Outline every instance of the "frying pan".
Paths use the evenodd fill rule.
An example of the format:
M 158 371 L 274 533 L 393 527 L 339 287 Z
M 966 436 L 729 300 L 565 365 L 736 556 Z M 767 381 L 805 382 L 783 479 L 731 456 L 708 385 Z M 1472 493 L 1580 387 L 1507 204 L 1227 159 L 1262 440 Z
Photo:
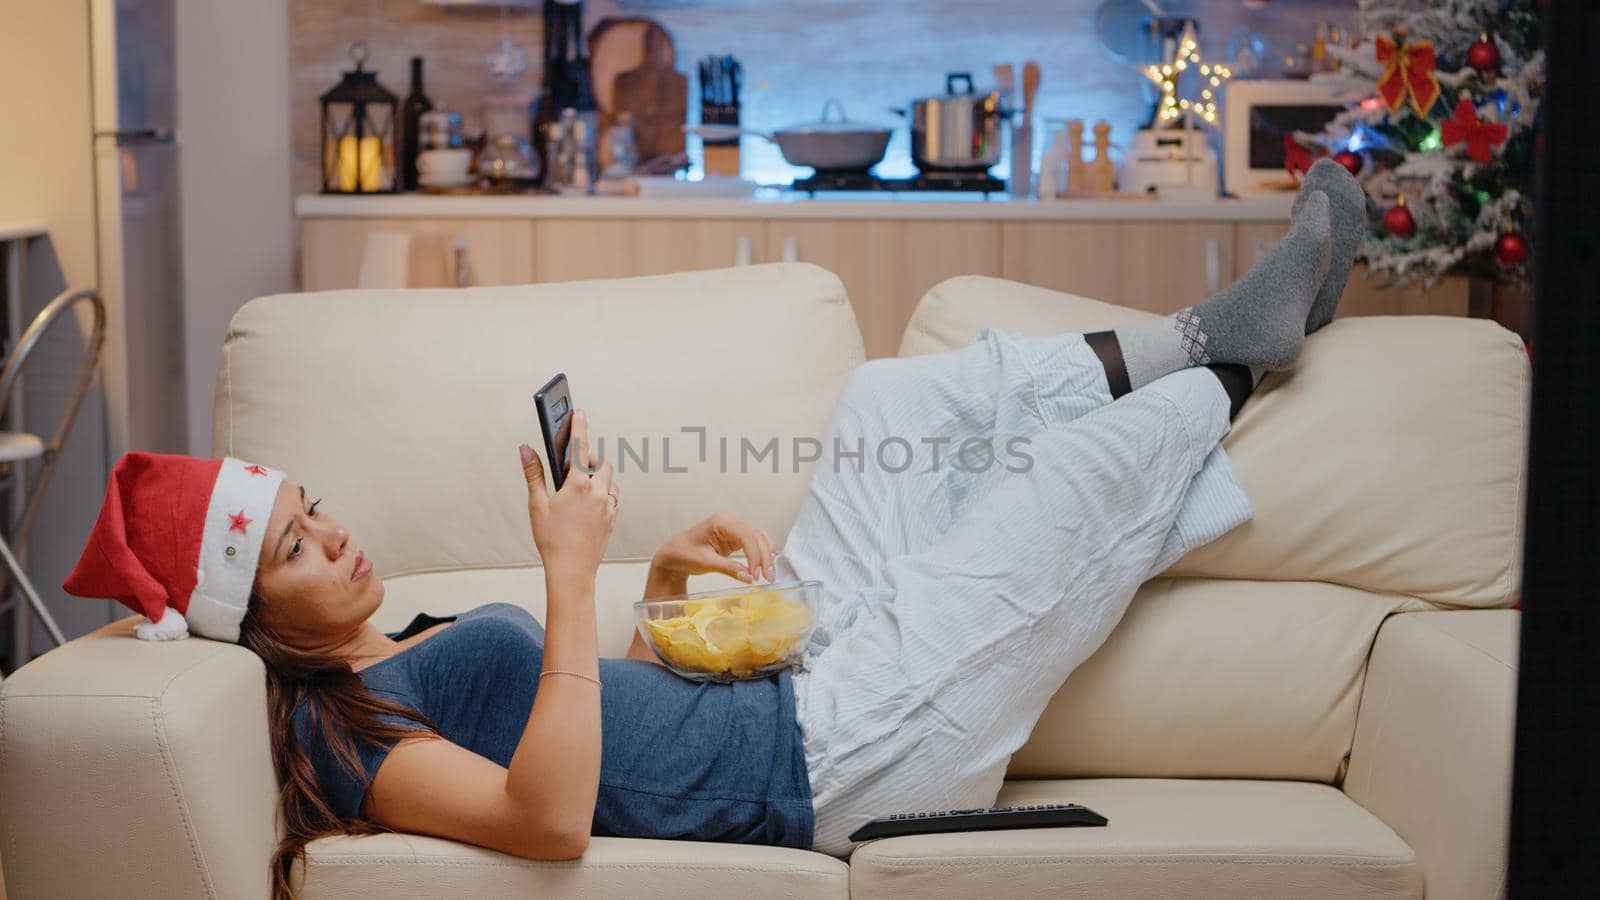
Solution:
M 825 102 L 820 120 L 776 130 L 770 134 L 729 125 L 685 125 L 685 131 L 695 133 L 708 140 L 724 140 L 748 133 L 775 143 L 788 163 L 824 171 L 865 171 L 882 160 L 891 134 L 889 128 L 848 120 L 841 103 L 836 98 Z M 838 119 L 829 119 L 829 112 L 837 109 Z

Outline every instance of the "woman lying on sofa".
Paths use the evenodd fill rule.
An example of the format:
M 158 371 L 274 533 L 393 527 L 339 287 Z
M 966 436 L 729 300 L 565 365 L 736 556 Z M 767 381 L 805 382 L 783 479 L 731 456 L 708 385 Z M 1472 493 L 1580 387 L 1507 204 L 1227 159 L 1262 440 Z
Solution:
M 900 472 L 817 465 L 781 558 L 766 533 L 722 513 L 667 541 L 651 560 L 646 598 L 684 593 L 688 575 L 719 570 L 749 581 L 800 578 L 824 582 L 813 635 L 799 670 L 730 684 L 687 682 L 659 664 L 637 640 L 627 659 L 597 659 L 595 579 L 621 501 L 610 463 L 597 467 L 581 413 L 572 432 L 592 472 L 576 467 L 552 495 L 537 456 L 521 447 L 530 519 L 548 590 L 544 625 L 519 606 L 492 603 L 452 617 L 419 616 L 403 631 L 386 634 L 370 622 L 385 589 L 349 532 L 279 471 L 238 460 L 128 453 L 117 465 L 90 542 L 64 588 L 79 596 L 112 597 L 145 614 L 138 636 L 166 640 L 192 633 L 245 645 L 264 660 L 285 834 L 272 867 L 276 896 L 288 896 L 290 868 L 312 838 L 392 829 L 456 839 L 532 859 L 577 858 L 594 834 L 775 844 L 849 855 L 851 831 L 881 814 L 993 805 L 1009 761 L 1065 678 L 1106 640 L 1140 584 L 1253 514 L 1219 442 L 1264 372 L 1292 368 L 1305 336 L 1331 321 L 1366 221 L 1365 193 L 1341 167 L 1324 160 L 1306 178 L 1288 235 L 1235 285 L 1173 316 L 1107 332 L 1034 338 L 985 330 L 967 347 L 939 355 L 870 361 L 851 374 L 825 431 L 824 447 L 910 434 L 1026 438 L 1030 464 L 982 471 L 925 461 Z

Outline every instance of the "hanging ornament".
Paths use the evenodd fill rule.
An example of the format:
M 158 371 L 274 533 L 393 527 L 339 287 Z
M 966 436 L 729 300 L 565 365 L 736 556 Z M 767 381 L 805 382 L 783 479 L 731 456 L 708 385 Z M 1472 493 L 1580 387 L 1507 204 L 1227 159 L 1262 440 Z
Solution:
M 1464 92 L 1455 109 L 1454 117 L 1441 123 L 1440 134 L 1443 145 L 1448 147 L 1461 143 L 1466 143 L 1469 157 L 1481 164 L 1487 164 L 1493 157 L 1492 147 L 1504 143 L 1508 135 L 1508 127 L 1501 123 L 1481 121 L 1470 97 Z
M 1284 169 L 1297 178 L 1307 173 L 1316 159 L 1326 155 L 1326 149 L 1318 147 L 1314 155 L 1312 150 L 1299 143 L 1291 132 L 1284 135 Z
M 1499 72 L 1502 60 L 1500 52 L 1495 42 L 1485 33 L 1481 33 L 1479 39 L 1469 49 L 1466 56 L 1467 64 L 1482 75 L 1488 75 Z
M 1393 236 L 1400 238 L 1409 238 L 1415 233 L 1416 225 L 1414 218 L 1405 204 L 1405 198 L 1403 194 L 1398 198 L 1397 205 L 1386 211 L 1383 218 L 1383 223 L 1387 232 Z
M 1526 260 L 1529 254 L 1528 243 L 1522 234 L 1515 232 L 1508 232 L 1500 236 L 1496 242 L 1495 249 L 1496 258 L 1503 264 L 1507 266 L 1514 266 L 1520 264 Z
M 1394 38 L 1380 35 L 1375 40 L 1377 61 L 1385 67 L 1377 82 L 1377 90 L 1390 112 L 1397 112 L 1408 98 L 1418 115 L 1425 116 L 1440 97 L 1441 91 L 1437 77 L 1437 62 L 1432 42 L 1426 40 L 1406 41 L 1403 31 Z
M 1347 149 L 1338 153 L 1333 156 L 1334 161 L 1345 168 L 1353 176 L 1359 175 L 1363 165 L 1362 158 L 1357 154 Z

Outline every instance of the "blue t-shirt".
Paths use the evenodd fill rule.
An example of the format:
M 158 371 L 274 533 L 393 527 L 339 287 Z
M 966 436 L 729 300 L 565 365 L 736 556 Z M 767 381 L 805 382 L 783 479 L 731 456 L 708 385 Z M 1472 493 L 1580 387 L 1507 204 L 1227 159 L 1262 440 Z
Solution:
M 599 790 L 592 828 L 593 835 L 716 841 L 810 848 L 813 835 L 813 809 L 790 672 L 729 684 L 691 682 L 654 663 L 632 659 L 601 659 L 602 755 Z M 420 615 L 403 631 L 389 635 L 398 641 L 447 620 L 454 624 L 357 673 L 369 690 L 421 712 L 437 725 L 446 739 L 507 767 L 523 732 L 538 689 L 545 630 L 531 614 L 514 604 L 493 602 L 449 619 Z M 369 783 L 392 746 L 356 745 L 365 779 L 352 778 L 312 729 L 304 705 L 295 715 L 297 735 L 317 771 L 324 794 L 340 817 L 356 816 Z

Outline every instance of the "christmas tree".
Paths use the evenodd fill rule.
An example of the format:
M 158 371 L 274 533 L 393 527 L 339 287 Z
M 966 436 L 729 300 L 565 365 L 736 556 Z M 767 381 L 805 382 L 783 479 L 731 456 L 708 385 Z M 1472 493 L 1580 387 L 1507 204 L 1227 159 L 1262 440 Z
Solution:
M 1329 48 L 1342 61 L 1341 71 L 1316 77 L 1334 81 L 1353 105 L 1318 134 L 1296 133 L 1303 147 L 1329 154 L 1359 175 L 1373 200 L 1387 211 L 1375 222 L 1358 254 L 1372 275 L 1391 283 L 1430 286 L 1449 273 L 1508 283 L 1525 279 L 1533 224 L 1532 207 L 1536 126 L 1544 75 L 1540 16 L 1531 0 L 1358 0 L 1358 21 L 1364 38 L 1350 48 Z

